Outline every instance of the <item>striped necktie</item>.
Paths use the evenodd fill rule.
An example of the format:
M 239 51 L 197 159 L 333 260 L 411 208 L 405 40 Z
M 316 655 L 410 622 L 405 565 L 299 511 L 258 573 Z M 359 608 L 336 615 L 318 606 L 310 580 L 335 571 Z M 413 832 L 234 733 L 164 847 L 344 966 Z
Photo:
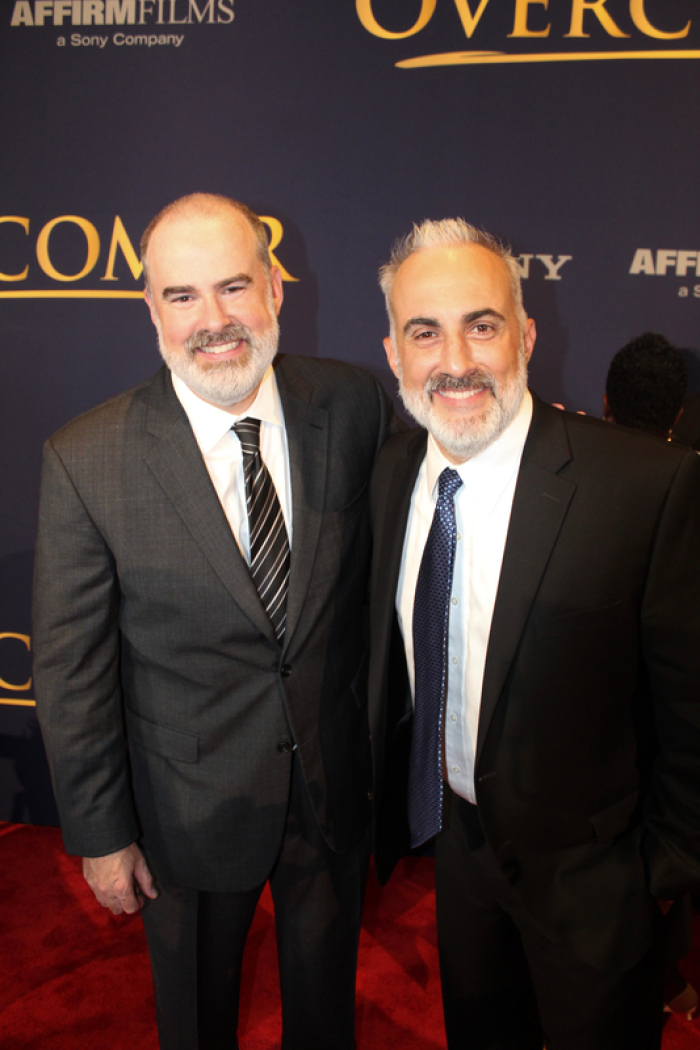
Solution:
M 260 420 L 247 418 L 234 424 L 232 428 L 238 437 L 242 448 L 250 538 L 250 571 L 258 593 L 280 643 L 284 635 L 286 616 L 286 602 L 289 578 L 290 549 L 282 509 L 271 477 L 261 457 L 259 444 Z

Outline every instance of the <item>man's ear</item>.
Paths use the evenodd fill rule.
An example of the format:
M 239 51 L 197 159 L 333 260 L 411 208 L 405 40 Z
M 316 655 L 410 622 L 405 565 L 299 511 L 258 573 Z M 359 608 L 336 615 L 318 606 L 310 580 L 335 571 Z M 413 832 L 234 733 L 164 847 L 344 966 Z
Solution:
M 270 269 L 270 284 L 272 291 L 272 295 L 277 314 L 279 314 L 284 297 L 283 284 L 280 268 L 274 265 Z
M 535 322 L 531 317 L 526 320 L 523 336 L 523 342 L 525 349 L 525 353 L 526 361 L 529 362 L 533 352 L 536 340 L 536 327 Z
M 604 420 L 615 424 L 615 420 L 610 408 L 607 395 L 605 392 L 603 395 L 603 414 Z
M 383 340 L 383 344 L 386 354 L 388 363 L 394 375 L 398 378 L 399 372 L 398 356 L 397 355 L 393 340 L 389 337 L 387 337 Z
M 157 326 L 157 320 L 154 309 L 152 298 L 149 291 L 146 287 L 144 290 L 144 299 L 147 306 L 149 310 L 152 322 Z

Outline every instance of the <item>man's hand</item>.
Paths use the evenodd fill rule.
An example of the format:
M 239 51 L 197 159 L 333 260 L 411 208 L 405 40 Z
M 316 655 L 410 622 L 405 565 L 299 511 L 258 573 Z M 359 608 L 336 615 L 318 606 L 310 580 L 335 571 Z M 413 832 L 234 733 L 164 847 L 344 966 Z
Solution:
M 108 908 L 116 915 L 123 913 L 133 914 L 142 908 L 145 902 L 144 897 L 155 899 L 158 895 L 150 872 L 143 856 L 137 845 L 133 842 L 130 846 L 106 856 L 94 858 L 83 858 L 83 873 L 98 902 L 104 907 Z

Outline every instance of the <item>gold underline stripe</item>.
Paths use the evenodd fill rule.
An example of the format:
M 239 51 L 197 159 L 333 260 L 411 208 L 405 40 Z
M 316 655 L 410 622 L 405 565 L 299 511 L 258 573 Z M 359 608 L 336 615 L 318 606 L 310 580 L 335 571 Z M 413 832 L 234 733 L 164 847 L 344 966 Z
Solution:
M 525 54 L 508 54 L 492 51 L 460 51 L 421 56 L 396 62 L 398 68 L 416 68 L 453 65 L 534 63 L 644 59 L 700 59 L 700 50 L 670 50 L 668 51 L 643 51 L 589 52 Z
M 0 698 L 0 705 L 23 706 L 36 706 L 36 700 L 18 699 Z
M 91 299 L 138 299 L 143 300 L 143 291 L 69 290 L 18 290 L 16 291 L 0 291 L 0 298 L 43 298 L 52 299 L 59 298 L 76 299 L 80 298 Z

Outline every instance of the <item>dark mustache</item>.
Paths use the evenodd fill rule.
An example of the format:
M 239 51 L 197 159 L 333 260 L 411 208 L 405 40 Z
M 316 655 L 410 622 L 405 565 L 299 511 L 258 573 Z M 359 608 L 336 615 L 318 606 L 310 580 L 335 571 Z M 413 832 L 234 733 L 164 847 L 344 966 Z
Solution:
M 427 383 L 425 388 L 427 393 L 432 393 L 436 391 L 447 391 L 451 390 L 462 391 L 487 388 L 494 392 L 495 384 L 493 376 L 487 371 L 483 369 L 475 369 L 467 375 L 460 377 L 455 377 L 444 374 L 431 378 Z
M 199 330 L 187 340 L 185 347 L 187 351 L 220 345 L 237 340 L 244 340 L 250 342 L 251 332 L 246 326 L 236 322 L 231 322 L 218 332 L 214 332 L 205 329 Z

